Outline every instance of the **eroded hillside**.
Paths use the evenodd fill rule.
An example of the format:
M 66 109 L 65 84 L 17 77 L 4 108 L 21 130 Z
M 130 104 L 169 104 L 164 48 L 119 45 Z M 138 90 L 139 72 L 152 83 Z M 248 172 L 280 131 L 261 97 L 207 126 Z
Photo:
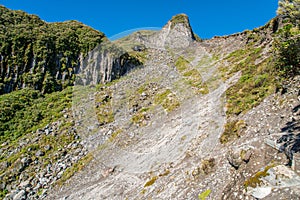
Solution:
M 160 31 L 139 31 L 117 41 L 102 43 L 80 60 L 72 88 L 47 95 L 31 90 L 26 90 L 25 101 L 18 100 L 23 90 L 2 96 L 6 114 L 2 115 L 1 138 L 1 188 L 3 197 L 7 192 L 6 199 L 186 199 L 299 199 L 300 195 L 299 185 L 300 179 L 295 165 L 289 166 L 298 151 L 297 135 L 299 130 L 299 90 L 300 80 L 298 76 L 283 78 L 274 62 L 274 45 L 278 32 L 284 25 L 281 17 L 273 19 L 263 27 L 224 37 L 215 37 L 209 40 L 201 40 L 193 32 L 186 15 L 182 14 L 173 17 Z M 15 107 L 10 107 L 5 99 L 11 98 L 20 111 L 12 115 Z M 26 127 L 26 120 L 18 122 L 24 116 L 32 116 L 27 120 L 32 123 Z M 27 132 L 21 132 L 22 126 Z
M 89 135 L 84 135 L 86 143 L 93 151 L 94 159 L 82 172 L 71 178 L 63 189 L 49 198 L 86 199 L 251 199 L 266 197 L 271 198 L 279 196 L 296 200 L 299 196 L 298 186 L 300 178 L 285 165 L 287 161 L 283 154 L 265 144 L 264 140 L 277 138 L 282 129 L 292 116 L 299 117 L 291 111 L 300 103 L 297 99 L 299 87 L 299 79 L 295 78 L 291 84 L 290 91 L 285 94 L 275 93 L 277 86 L 271 56 L 273 37 L 279 22 L 275 18 L 264 27 L 226 37 L 219 37 L 199 42 L 192 36 L 187 19 L 176 23 L 172 20 L 159 32 L 140 32 L 114 43 L 122 46 L 124 41 L 127 49 L 147 60 L 143 66 L 109 85 L 100 86 L 90 93 L 96 103 L 98 95 L 110 99 L 101 106 L 111 106 L 111 120 L 99 124 L 99 115 L 91 122 L 92 105 L 84 104 L 76 105 L 76 109 L 81 109 L 81 118 L 85 116 L 89 125 L 98 124 L 97 128 L 93 126 Z M 279 177 L 288 172 L 294 175 L 289 178 L 272 179 L 266 175 L 269 174 Z M 183 46 L 169 45 L 175 38 L 179 41 L 184 41 Z M 278 186 L 275 180 L 288 183 Z M 163 37 L 163 41 L 154 39 Z M 286 101 L 290 104 L 281 103 Z

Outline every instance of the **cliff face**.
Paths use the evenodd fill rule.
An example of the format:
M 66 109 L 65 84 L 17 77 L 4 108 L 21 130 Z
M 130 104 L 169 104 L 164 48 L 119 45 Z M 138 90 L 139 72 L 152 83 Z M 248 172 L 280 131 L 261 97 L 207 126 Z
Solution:
M 128 72 L 132 69 L 142 64 L 142 63 L 135 58 L 131 57 L 128 53 L 121 49 L 115 46 L 109 42 L 104 42 L 96 47 L 95 49 L 89 52 L 85 58 L 81 57 L 78 71 L 76 73 L 76 79 L 75 84 L 84 85 L 95 85 L 101 83 L 105 83 L 110 82 L 115 79 L 119 78 Z
M 27 14 L 20 11 L 12 11 L 0 6 L 1 13 L 0 18 L 0 94 L 7 93 L 17 89 L 28 88 L 38 89 L 44 93 L 48 93 L 62 89 L 69 85 L 73 85 L 76 78 L 76 74 L 85 71 L 88 75 L 88 79 L 92 79 L 94 83 L 103 83 L 109 81 L 122 75 L 127 71 L 126 67 L 132 67 L 133 63 L 129 64 L 131 59 L 123 53 L 114 54 L 120 50 L 113 49 L 111 54 L 107 47 L 105 52 L 95 55 L 96 50 L 89 54 L 98 44 L 103 43 L 106 47 L 109 43 L 103 33 L 94 30 L 76 21 L 71 21 L 60 23 L 47 23 L 41 20 L 36 16 Z M 92 61 L 95 65 L 90 65 Z M 87 68 L 91 66 L 92 70 Z M 86 60 L 84 56 L 88 56 Z

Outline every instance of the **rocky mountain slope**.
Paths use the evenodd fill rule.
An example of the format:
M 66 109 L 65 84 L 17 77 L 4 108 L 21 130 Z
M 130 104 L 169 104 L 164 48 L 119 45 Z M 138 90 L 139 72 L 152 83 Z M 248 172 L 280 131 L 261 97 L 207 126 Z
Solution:
M 299 198 L 299 177 L 285 165 L 287 161 L 283 154 L 265 144 L 264 139 L 278 139 L 282 129 L 292 116 L 298 121 L 298 114 L 291 111 L 298 106 L 299 77 L 294 79 L 286 94 L 275 93 L 276 85 L 270 66 L 271 47 L 273 40 L 272 34 L 277 31 L 279 20 L 275 19 L 263 27 L 226 37 L 219 37 L 200 42 L 195 41 L 187 19 L 176 24 L 172 19 L 160 32 L 140 32 L 114 43 L 122 46 L 126 42 L 126 47 L 130 49 L 128 40 L 132 43 L 132 50 L 137 45 L 145 47 L 141 50 L 147 59 L 143 67 L 132 72 L 111 85 L 100 88 L 99 92 L 93 90 L 90 95 L 95 95 L 95 101 L 100 92 L 109 97 L 114 117 L 110 122 L 95 128 L 82 136 L 93 151 L 93 161 L 80 173 L 71 178 L 64 187 L 58 189 L 48 199 L 201 199 L 227 199 L 284 198 L 295 199 Z M 81 120 L 90 127 L 97 122 L 97 117 L 91 120 L 94 110 L 87 104 L 74 106 L 81 109 Z M 167 42 L 176 38 L 180 41 L 188 41 L 180 46 Z M 241 97 L 228 102 L 237 91 Z M 264 174 L 264 170 L 273 176 L 282 178 L 275 179 Z M 248 103 L 234 105 L 235 101 L 243 101 Z M 293 174 L 290 178 L 284 178 L 287 173 Z M 249 85 L 244 83 L 252 81 L 257 84 Z M 279 180 L 285 184 L 278 185 Z M 248 65 L 254 69 L 246 69 Z M 187 16 L 180 15 L 173 18 Z M 279 103 L 287 101 L 291 103 Z
M 300 195 L 299 185 L 300 179 L 297 165 L 290 166 L 299 151 L 298 139 L 299 133 L 299 114 L 300 77 L 296 75 L 288 78 L 282 76 L 274 62 L 274 46 L 277 36 L 285 26 L 282 17 L 274 18 L 264 26 L 253 30 L 222 37 L 215 37 L 209 40 L 201 40 L 193 32 L 186 15 L 181 14 L 173 17 L 160 31 L 140 31 L 114 42 L 104 41 L 91 51 L 86 52 L 85 58 L 77 56 L 76 72 L 73 81 L 73 87 L 51 94 L 43 94 L 33 90 L 23 90 L 0 96 L 3 109 L 0 128 L 1 138 L 1 195 L 5 199 L 257 199 L 299 199 Z M 28 116 L 29 127 L 21 120 L 21 116 Z M 21 102 L 18 97 L 26 94 L 28 98 Z M 36 113 L 36 110 L 47 110 L 47 112 Z M 13 102 L 14 107 L 10 107 L 7 102 Z M 19 111 L 12 115 L 15 108 Z

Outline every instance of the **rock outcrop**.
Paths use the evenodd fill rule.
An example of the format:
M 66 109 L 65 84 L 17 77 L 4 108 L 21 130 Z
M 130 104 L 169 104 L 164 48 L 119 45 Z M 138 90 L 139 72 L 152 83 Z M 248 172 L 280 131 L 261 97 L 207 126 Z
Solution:
M 180 15 L 173 16 L 171 20 L 169 20 L 165 26 L 159 31 L 139 31 L 133 34 L 126 38 L 125 43 L 129 40 L 133 43 L 140 43 L 144 45 L 148 48 L 161 49 L 169 48 L 174 49 L 181 49 L 186 48 L 195 41 L 200 39 L 194 33 L 190 24 L 189 17 L 185 14 L 178 14 Z
M 93 50 L 89 52 L 86 58 L 81 57 L 78 71 L 76 73 L 76 77 L 75 84 L 80 85 L 95 85 L 101 83 L 105 83 L 110 82 L 115 79 L 119 78 L 134 68 L 143 65 L 137 58 L 131 57 L 128 53 L 109 42 L 104 42 L 99 45 Z
M 189 46 L 195 39 L 195 36 L 190 25 L 189 19 L 187 15 L 183 14 L 181 14 L 174 16 L 162 29 L 162 30 L 155 35 L 154 36 L 151 42 L 154 46 L 152 47 L 161 48 L 167 48 L 165 47 L 174 48 L 185 48 Z

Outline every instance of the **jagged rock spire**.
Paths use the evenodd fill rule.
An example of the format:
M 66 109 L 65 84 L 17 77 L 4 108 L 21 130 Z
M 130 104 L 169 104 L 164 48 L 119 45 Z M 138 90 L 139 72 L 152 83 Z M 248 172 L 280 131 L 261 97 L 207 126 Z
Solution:
M 171 20 L 169 20 L 167 24 L 158 33 L 153 39 L 152 44 L 153 44 L 157 47 L 164 48 L 166 47 L 171 48 L 185 48 L 190 45 L 190 43 L 194 41 L 195 37 L 190 24 L 188 16 L 185 14 L 179 14 L 174 16 L 173 16 Z

